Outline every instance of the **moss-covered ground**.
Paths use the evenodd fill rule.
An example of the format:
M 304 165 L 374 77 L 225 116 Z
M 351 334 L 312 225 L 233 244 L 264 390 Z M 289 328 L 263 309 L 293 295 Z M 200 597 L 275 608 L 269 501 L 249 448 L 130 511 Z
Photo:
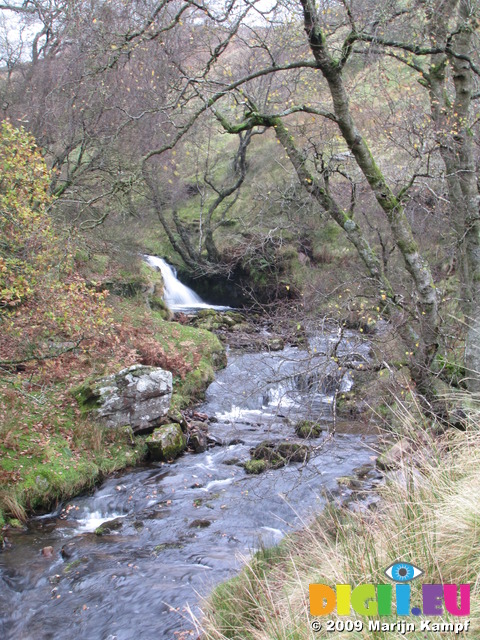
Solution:
M 165 320 L 162 313 L 149 310 L 142 293 L 132 297 L 109 296 L 111 326 L 106 340 L 43 363 L 32 363 L 20 372 L 6 372 L 0 376 L 0 526 L 25 520 L 32 511 L 49 509 L 60 501 L 91 488 L 107 474 L 139 463 L 146 457 L 145 437 L 136 437 L 133 445 L 126 432 L 105 429 L 79 407 L 72 390 L 86 378 L 106 375 L 137 362 L 165 368 L 173 372 L 172 410 L 182 409 L 199 400 L 207 386 L 213 379 L 215 369 L 225 365 L 225 353 L 217 337 L 207 331 Z

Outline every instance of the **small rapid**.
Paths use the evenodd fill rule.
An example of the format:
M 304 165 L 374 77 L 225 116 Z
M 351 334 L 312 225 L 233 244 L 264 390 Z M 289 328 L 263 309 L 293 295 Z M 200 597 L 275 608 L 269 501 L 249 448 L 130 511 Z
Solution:
M 207 595 L 216 584 L 234 575 L 256 549 L 278 543 L 286 533 L 296 530 L 321 510 L 329 496 L 338 496 L 350 490 L 338 487 L 337 478 L 351 474 L 354 469 L 374 460 L 374 436 L 355 433 L 333 433 L 332 393 L 352 384 L 348 376 L 340 375 L 326 357 L 291 346 L 274 353 L 231 353 L 226 368 L 218 373 L 198 411 L 209 416 L 210 447 L 203 454 L 186 453 L 171 464 L 155 463 L 108 479 L 90 495 L 78 496 L 52 515 L 31 519 L 26 531 L 9 533 L 11 547 L 0 553 L 0 637 L 4 640 L 168 640 L 194 629 L 190 612 L 199 617 L 201 597 Z M 312 449 L 309 461 L 269 470 L 258 476 L 248 475 L 242 465 L 250 457 L 250 449 L 263 441 L 301 442 L 295 435 L 294 423 L 303 417 L 323 422 L 328 429 L 318 438 L 306 441 Z M 345 338 L 337 351 L 366 353 L 365 345 L 352 334 Z M 318 353 L 327 352 L 332 336 L 317 337 Z M 41 554 L 44 547 L 53 547 L 49 558 Z

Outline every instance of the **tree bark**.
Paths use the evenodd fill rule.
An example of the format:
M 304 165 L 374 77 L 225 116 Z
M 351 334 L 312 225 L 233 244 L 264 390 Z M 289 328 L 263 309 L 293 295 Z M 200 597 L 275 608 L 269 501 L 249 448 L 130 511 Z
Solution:
M 325 37 L 322 31 L 315 7 L 311 0 L 300 0 L 303 8 L 305 30 L 312 53 L 329 87 L 337 123 L 343 137 L 373 192 L 378 203 L 384 212 L 390 225 L 395 243 L 403 258 L 406 269 L 413 280 L 418 301 L 418 318 L 420 329 L 412 374 L 420 386 L 428 388 L 429 368 L 438 346 L 438 303 L 436 290 L 428 263 L 420 253 L 402 205 L 393 192 L 376 162 L 365 140 L 357 128 L 351 113 L 348 96 L 343 83 L 341 62 L 333 58 L 327 50 Z

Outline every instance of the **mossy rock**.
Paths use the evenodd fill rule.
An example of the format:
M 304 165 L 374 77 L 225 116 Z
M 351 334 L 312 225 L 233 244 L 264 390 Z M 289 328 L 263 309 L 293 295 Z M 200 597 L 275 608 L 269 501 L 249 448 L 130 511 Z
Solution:
M 95 395 L 94 389 L 95 385 L 95 381 L 92 379 L 87 379 L 82 383 L 72 388 L 70 392 L 76 400 L 82 412 L 86 412 L 100 408 L 101 404 L 99 395 Z
M 145 292 L 148 287 L 148 283 L 140 277 L 133 277 L 129 279 L 108 280 L 103 283 L 103 287 L 111 293 L 120 297 L 129 298 L 135 297 Z
M 110 534 L 111 532 L 116 531 L 122 528 L 123 524 L 123 519 L 117 517 L 116 519 L 106 522 L 99 526 L 95 531 L 95 535 L 99 536 L 106 535 Z
M 204 309 L 197 312 L 197 318 L 202 319 L 211 317 L 215 317 L 217 316 L 217 312 L 213 309 Z
M 337 482 L 339 485 L 348 489 L 357 489 L 361 487 L 361 483 L 355 477 L 349 476 L 344 476 L 337 478 Z
M 155 555 L 169 549 L 182 549 L 185 545 L 181 543 L 177 542 L 166 542 L 168 543 L 163 543 L 158 545 L 154 547 L 153 552 Z
M 309 438 L 318 438 L 321 434 L 321 433 L 327 429 L 326 425 L 323 425 L 313 421 L 303 420 L 296 423 L 295 428 L 295 432 L 298 437 L 306 439 Z
M 212 315 L 206 317 L 199 320 L 195 323 L 197 327 L 208 331 L 212 331 L 220 329 L 223 326 L 216 314 Z
M 355 416 L 359 414 L 358 405 L 358 398 L 355 392 L 347 392 L 338 396 L 336 401 L 336 405 L 337 415 L 340 417 L 351 417 Z
M 285 342 L 283 338 L 277 337 L 273 337 L 275 338 L 269 338 L 266 343 L 266 347 L 267 347 L 269 351 L 278 351 L 283 350 L 285 346 Z
M 157 312 L 165 320 L 170 320 L 174 317 L 168 306 L 162 298 L 156 295 L 148 296 L 148 302 L 152 310 Z
M 255 330 L 254 329 L 249 323 L 244 322 L 240 322 L 240 323 L 234 325 L 231 329 L 232 331 L 237 332 L 251 333 Z
M 286 459 L 278 452 L 276 443 L 265 441 L 250 450 L 251 455 L 253 460 L 262 460 L 267 463 L 269 468 L 279 468 L 286 465 Z
M 171 460 L 179 456 L 186 449 L 186 438 L 179 423 L 172 423 L 156 428 L 153 432 L 146 440 L 146 444 L 151 458 L 156 461 L 166 461 Z
M 304 462 L 308 460 L 310 456 L 310 449 L 306 445 L 288 442 L 280 442 L 276 448 L 278 454 L 288 462 Z
M 228 323 L 233 322 L 233 324 L 237 324 L 243 322 L 245 322 L 245 317 L 242 313 L 232 311 L 228 311 L 223 316 L 226 321 L 228 318 Z
M 169 423 L 175 423 L 180 424 L 183 432 L 187 434 L 188 428 L 188 424 L 185 418 L 182 413 L 179 409 L 173 409 L 175 408 L 169 410 L 167 417 Z
M 256 475 L 262 473 L 270 468 L 266 460 L 248 460 L 244 465 L 245 470 L 247 474 Z
M 226 315 L 225 314 L 222 318 L 222 325 L 226 326 L 226 327 L 230 328 L 236 325 L 238 323 L 234 319 Z

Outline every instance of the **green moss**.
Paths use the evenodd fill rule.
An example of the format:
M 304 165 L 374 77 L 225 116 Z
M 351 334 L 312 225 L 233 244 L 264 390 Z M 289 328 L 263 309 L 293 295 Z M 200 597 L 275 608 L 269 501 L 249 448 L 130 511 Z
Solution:
M 152 310 L 157 311 L 161 317 L 165 320 L 170 320 L 172 317 L 172 313 L 165 302 L 162 298 L 156 295 L 152 295 L 149 299 L 149 303 Z
M 78 402 L 78 406 L 69 402 L 65 389 L 71 379 L 80 380 L 83 371 L 68 370 L 68 380 L 42 388 L 41 394 L 13 392 L 13 398 L 7 406 L 5 394 L 2 405 L 6 417 L 0 425 L 0 526 L 4 525 L 6 516 L 24 520 L 30 511 L 40 509 L 49 509 L 59 501 L 73 496 L 92 487 L 108 474 L 137 464 L 147 457 L 146 437 L 133 437 L 130 427 L 117 430 L 108 430 L 93 422 L 88 414 L 88 410 L 96 407 L 97 401 L 92 389 L 94 380 L 113 373 L 95 353 L 90 353 L 89 377 L 70 391 Z M 133 299 L 112 298 L 116 320 L 140 328 L 145 324 L 145 313 L 150 315 L 154 337 L 169 356 L 176 353 L 191 369 L 182 376 L 175 376 L 173 410 L 188 406 L 201 397 L 214 375 L 214 369 L 224 366 L 226 362 L 225 351 L 218 338 L 209 332 L 172 322 L 166 322 L 157 311 L 150 311 Z
M 14 483 L 3 481 L 0 485 L 0 512 L 9 513 L 19 519 L 24 519 L 26 512 L 38 509 L 48 509 L 60 500 L 71 497 L 86 489 L 91 488 L 108 473 L 137 463 L 145 457 L 146 451 L 144 438 L 136 438 L 133 444 L 123 431 L 106 430 L 82 417 L 77 417 L 72 409 L 62 407 L 62 412 L 55 413 L 56 406 L 48 404 L 41 411 L 50 411 L 49 416 L 53 431 L 47 441 L 40 440 L 34 425 L 39 416 L 32 411 L 24 423 L 12 422 L 4 426 L 8 431 L 9 438 L 0 445 L 1 468 L 12 467 L 18 472 Z
M 465 386 L 466 370 L 464 366 L 455 362 L 452 357 L 448 358 L 438 353 L 434 360 L 433 367 L 434 371 L 438 374 L 441 379 L 448 384 L 456 387 Z
M 11 528 L 22 529 L 23 527 L 23 525 L 21 521 L 16 518 L 11 518 L 8 520 L 8 524 Z
M 180 424 L 172 423 L 156 428 L 151 435 L 146 438 L 146 443 L 151 459 L 159 461 L 166 461 L 174 459 L 180 455 L 186 449 L 186 439 L 181 428 Z
M 119 518 L 115 519 L 107 522 L 105 522 L 94 531 L 95 535 L 100 536 L 107 535 L 122 528 L 123 524 L 123 519 Z
M 87 563 L 88 561 L 87 557 L 84 557 L 77 559 L 65 565 L 64 569 L 64 573 L 69 573 L 81 565 Z
M 267 470 L 269 466 L 266 460 L 248 460 L 244 465 L 246 473 L 251 474 L 259 474 Z
M 295 427 L 295 432 L 299 437 L 304 438 L 317 438 L 321 435 L 322 431 L 326 430 L 326 426 L 320 424 L 313 421 L 306 420 L 298 421 Z
M 77 402 L 81 410 L 86 413 L 100 407 L 100 405 L 98 396 L 94 394 L 93 388 L 94 380 L 87 379 L 82 383 L 72 388 L 70 392 Z

